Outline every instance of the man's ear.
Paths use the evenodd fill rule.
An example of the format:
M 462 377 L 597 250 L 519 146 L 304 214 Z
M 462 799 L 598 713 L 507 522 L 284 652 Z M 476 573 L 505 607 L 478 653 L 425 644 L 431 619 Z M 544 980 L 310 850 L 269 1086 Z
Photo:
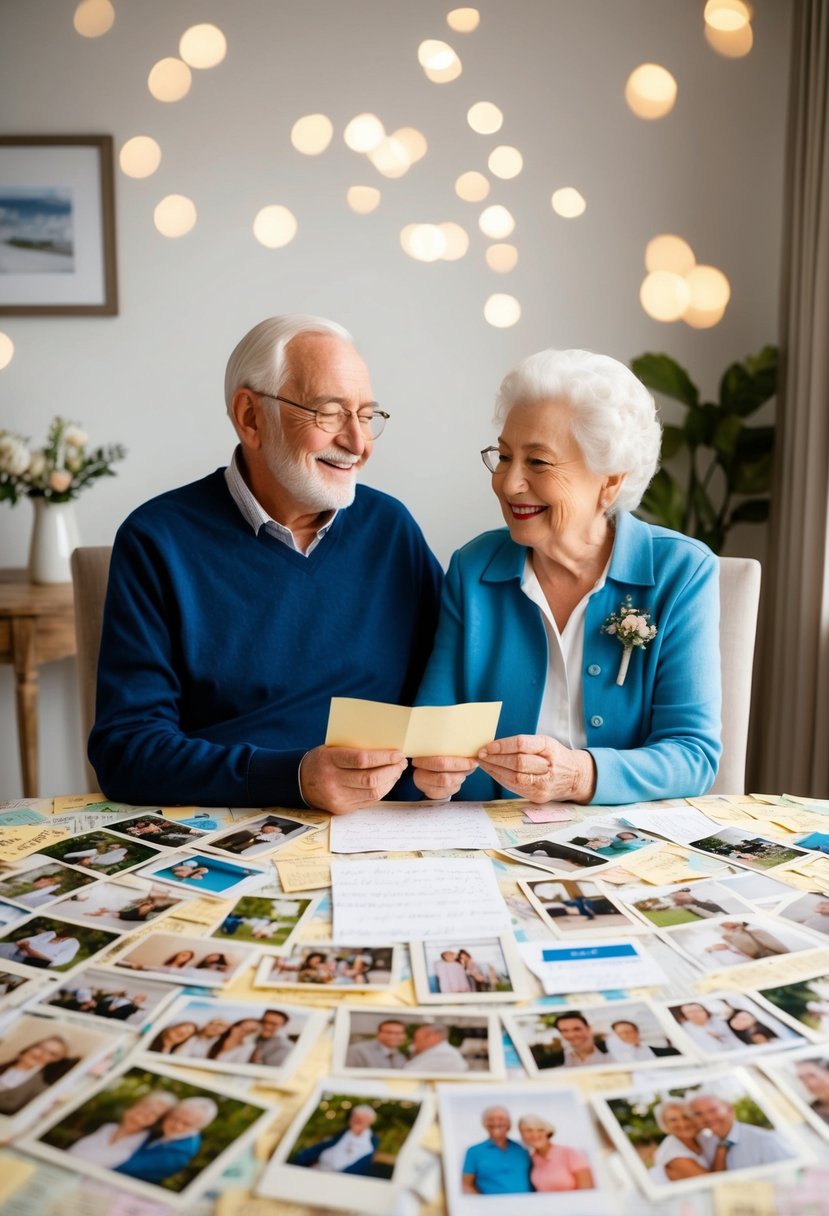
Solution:
M 257 451 L 262 445 L 262 434 L 258 394 L 245 387 L 236 390 L 231 398 L 230 414 L 234 427 L 243 446 Z

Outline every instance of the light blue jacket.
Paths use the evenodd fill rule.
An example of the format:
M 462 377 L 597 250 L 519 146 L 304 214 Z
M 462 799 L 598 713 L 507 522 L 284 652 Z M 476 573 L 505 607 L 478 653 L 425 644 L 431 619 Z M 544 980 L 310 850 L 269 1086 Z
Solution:
M 719 637 L 719 571 L 717 559 L 703 543 L 623 513 L 617 519 L 615 541 L 606 583 L 589 600 L 584 623 L 583 698 L 587 745 L 596 763 L 597 783 L 593 804 L 608 805 L 703 795 L 713 784 L 721 751 L 721 694 Z M 548 667 L 547 637 L 540 610 L 520 589 L 528 549 L 513 543 L 506 528 L 482 534 L 453 555 L 444 587 L 440 621 L 433 652 L 418 694 L 418 705 L 440 705 L 471 701 L 503 700 L 498 737 L 536 732 Z M 615 685 L 623 648 L 617 640 L 600 630 L 611 612 L 618 611 L 627 593 L 639 611 L 649 611 L 658 632 L 646 648 L 633 651 L 624 685 Z M 467 779 L 458 797 L 475 800 L 512 797 L 479 769 Z

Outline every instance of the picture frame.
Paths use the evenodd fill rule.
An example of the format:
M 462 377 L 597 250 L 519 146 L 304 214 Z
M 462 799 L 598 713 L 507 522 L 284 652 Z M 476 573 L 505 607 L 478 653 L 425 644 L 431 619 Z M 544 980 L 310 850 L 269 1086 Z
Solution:
M 113 138 L 109 135 L 0 136 L 0 206 L 6 219 L 0 229 L 0 315 L 35 316 L 112 316 L 118 313 L 116 254 Z
M 804 1042 L 804 1036 L 795 1029 L 761 1008 L 744 993 L 723 990 L 658 1003 L 676 1021 L 683 1042 L 687 1040 L 692 1050 L 705 1060 L 719 1059 L 726 1056 L 750 1057 L 791 1048 Z
M 512 933 L 495 937 L 457 941 L 451 938 L 413 942 L 409 945 L 412 974 L 418 1004 L 478 1004 L 511 1002 L 527 998 L 526 972 L 516 949 Z
M 376 992 L 390 989 L 398 983 L 402 970 L 402 947 L 398 945 L 382 947 L 318 942 L 297 944 L 290 952 L 268 953 L 261 957 L 253 987 L 265 989 L 294 989 L 332 997 L 357 991 Z
M 472 1012 L 468 1006 L 421 1009 L 413 1007 L 343 1006 L 336 1008 L 332 1068 L 336 1076 L 391 1077 L 401 1080 L 455 1079 L 476 1082 L 501 1078 L 506 1074 L 499 1018 L 494 1012 Z

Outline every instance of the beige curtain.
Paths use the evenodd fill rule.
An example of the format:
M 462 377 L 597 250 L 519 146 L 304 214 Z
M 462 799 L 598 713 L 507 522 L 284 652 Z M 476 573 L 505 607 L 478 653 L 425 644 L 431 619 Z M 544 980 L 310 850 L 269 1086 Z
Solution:
M 753 754 L 750 788 L 759 791 L 796 794 L 829 799 L 829 0 L 794 0 L 793 17 L 781 313 L 781 383 L 778 397 L 776 465 L 763 617 L 759 642 L 759 699 L 754 711 Z

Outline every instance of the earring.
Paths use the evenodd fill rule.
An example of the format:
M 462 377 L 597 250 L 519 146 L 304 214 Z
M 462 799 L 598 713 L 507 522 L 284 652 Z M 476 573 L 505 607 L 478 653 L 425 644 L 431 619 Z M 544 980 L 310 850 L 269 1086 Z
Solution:
M 606 497 L 602 497 L 600 500 L 600 506 L 604 508 L 608 506 L 609 505 L 609 501 Z

